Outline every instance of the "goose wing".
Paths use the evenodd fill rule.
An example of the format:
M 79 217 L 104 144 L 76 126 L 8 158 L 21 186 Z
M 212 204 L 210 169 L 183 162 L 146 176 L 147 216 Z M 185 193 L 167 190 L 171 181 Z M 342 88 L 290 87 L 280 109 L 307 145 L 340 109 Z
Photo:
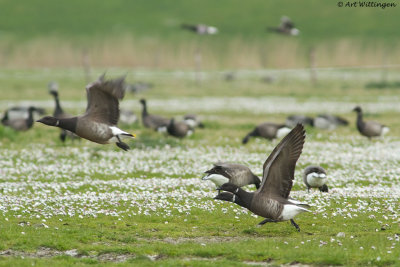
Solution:
M 104 80 L 104 74 L 95 82 L 90 84 L 86 87 L 87 93 L 87 98 L 88 102 L 86 112 L 84 116 L 89 118 L 94 121 L 102 123 L 106 123 L 111 125 L 115 125 L 118 123 L 119 115 L 119 101 L 124 97 L 125 91 L 125 83 L 124 85 L 125 76 L 114 80 Z
M 282 140 L 275 148 L 263 165 L 263 179 L 260 188 L 255 192 L 263 194 L 281 196 L 279 197 L 288 198 L 293 182 L 296 163 L 302 151 L 305 140 L 305 132 L 304 128 L 301 124 L 297 124 L 297 126 L 286 136 Z

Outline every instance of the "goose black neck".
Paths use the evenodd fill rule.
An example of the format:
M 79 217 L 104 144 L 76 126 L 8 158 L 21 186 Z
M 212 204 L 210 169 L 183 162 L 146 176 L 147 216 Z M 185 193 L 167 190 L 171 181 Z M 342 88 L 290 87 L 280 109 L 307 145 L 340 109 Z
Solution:
M 363 119 L 363 115 L 361 111 L 357 112 L 357 127 L 360 132 L 363 127 L 364 125 Z
M 241 188 L 238 188 L 238 191 L 235 193 L 234 194 L 239 197 L 236 199 L 240 199 L 240 203 L 237 203 L 237 204 L 246 208 L 249 208 L 251 204 L 254 194 L 246 191 Z M 236 200 L 235 198 L 235 202 L 236 204 Z
M 33 120 L 33 111 L 34 110 L 30 109 L 28 111 L 28 117 L 26 123 L 27 121 L 27 124 L 28 128 L 32 127 L 34 121 Z
M 57 126 L 57 127 L 70 131 L 74 133 L 76 133 L 77 121 L 78 118 L 76 117 L 72 117 L 74 118 L 70 118 L 58 119 L 59 123 Z
M 142 112 L 142 116 L 147 115 L 148 115 L 147 109 L 147 105 L 146 102 L 142 102 L 142 107 L 143 105 Z
M 55 104 L 54 116 L 57 116 L 63 113 L 63 111 L 60 104 L 58 94 L 54 94 Z

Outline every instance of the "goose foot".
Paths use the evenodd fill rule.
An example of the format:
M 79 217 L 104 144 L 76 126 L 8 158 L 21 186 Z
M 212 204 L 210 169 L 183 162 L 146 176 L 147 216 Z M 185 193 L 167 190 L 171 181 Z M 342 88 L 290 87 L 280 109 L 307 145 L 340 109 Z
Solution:
M 298 224 L 295 223 L 293 219 L 290 219 L 291 224 L 296 228 L 299 233 L 300 231 L 300 226 L 299 228 Z
M 125 151 L 128 151 L 130 148 L 126 143 L 122 142 L 120 138 L 118 137 L 120 136 L 116 136 L 119 142 L 116 143 L 116 145 Z
M 271 222 L 277 223 L 275 222 L 277 221 L 267 218 L 266 219 L 260 222 L 257 226 L 260 227 L 266 223 Z

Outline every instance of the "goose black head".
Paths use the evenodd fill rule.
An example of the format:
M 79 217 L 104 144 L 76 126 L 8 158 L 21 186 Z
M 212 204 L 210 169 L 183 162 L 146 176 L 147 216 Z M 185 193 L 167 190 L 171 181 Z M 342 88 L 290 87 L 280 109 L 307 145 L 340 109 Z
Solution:
M 56 118 L 51 116 L 46 116 L 36 121 L 50 126 L 58 126 L 59 122 L 60 121 Z
M 238 186 L 231 183 L 226 183 L 222 185 L 216 190 L 228 191 L 226 192 L 236 193 L 238 192 L 240 188 Z
M 225 201 L 232 202 L 234 203 L 236 198 L 237 197 L 233 194 L 229 192 L 221 192 L 223 193 L 219 193 L 216 197 L 213 198 L 215 199 Z
M 140 102 L 142 105 L 146 105 L 146 100 L 144 99 L 140 99 Z
M 356 112 L 358 113 L 363 111 L 362 110 L 361 107 L 357 106 L 352 110 Z

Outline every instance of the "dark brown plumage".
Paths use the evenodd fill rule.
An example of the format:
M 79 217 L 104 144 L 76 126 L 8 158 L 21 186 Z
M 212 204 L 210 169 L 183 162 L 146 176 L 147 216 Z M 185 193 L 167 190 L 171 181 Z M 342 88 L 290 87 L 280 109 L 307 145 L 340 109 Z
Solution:
M 167 129 L 166 128 L 170 122 L 170 119 L 161 116 L 150 114 L 148 113 L 147 108 L 147 103 L 145 99 L 141 99 L 140 102 L 141 103 L 143 108 L 142 111 L 142 122 L 145 127 L 148 128 L 158 131 L 163 128 Z
M 35 109 L 37 108 L 30 106 L 27 111 L 28 112 L 28 116 L 27 118 L 20 116 L 14 118 L 8 113 L 11 111 L 6 111 L 1 121 L 3 125 L 11 128 L 17 131 L 26 131 L 30 129 L 33 125 L 34 123 L 33 116 L 33 112 L 37 110 Z
M 268 123 L 263 123 L 257 126 L 254 130 L 249 133 L 243 138 L 242 143 L 245 144 L 248 142 L 251 137 L 259 137 L 264 138 L 270 140 L 277 138 L 279 138 L 286 134 L 291 130 L 284 125 L 285 124 L 280 124 L 270 123 L 266 122 Z
M 363 115 L 361 107 L 358 106 L 353 109 L 353 111 L 357 112 L 357 119 L 356 124 L 357 128 L 361 135 L 365 136 L 369 138 L 382 136 L 388 132 L 389 128 L 388 127 L 377 122 L 371 121 L 364 121 L 363 119 Z
M 132 138 L 135 136 L 122 130 L 117 127 L 119 116 L 119 102 L 123 97 L 125 92 L 124 81 L 124 77 L 113 80 L 104 80 L 104 74 L 95 82 L 90 84 L 86 87 L 88 103 L 85 114 L 75 117 L 58 119 L 54 117 L 48 116 L 37 121 L 47 125 L 61 128 L 72 132 L 85 139 L 101 144 L 106 144 L 111 142 L 115 142 L 117 146 L 125 150 L 129 150 L 129 146 L 121 141 L 121 138 L 127 137 Z
M 172 118 L 169 123 L 167 127 L 167 131 L 169 135 L 180 138 L 182 138 L 192 134 L 193 132 L 193 128 L 192 128 L 187 124 L 184 122 L 175 122 L 174 118 Z
M 286 16 L 283 16 L 281 19 L 281 24 L 277 27 L 270 27 L 266 28 L 270 31 L 275 32 L 282 34 L 288 35 L 295 36 L 299 35 L 300 31 L 296 28 L 295 27 L 294 23 Z
M 263 166 L 264 171 L 260 188 L 253 192 L 248 192 L 233 184 L 229 183 L 222 185 L 219 189 L 233 193 L 239 198 L 242 205 L 254 213 L 265 218 L 267 218 L 258 225 L 262 225 L 268 222 L 276 222 L 290 220 L 299 232 L 300 229 L 293 219 L 297 214 L 308 211 L 303 206 L 306 204 L 298 204 L 288 198 L 292 187 L 294 177 L 295 165 L 301 153 L 305 139 L 305 134 L 304 127 L 299 124 L 277 145 L 265 162 Z
M 259 177 L 252 172 L 247 166 L 241 164 L 233 163 L 222 162 L 214 163 L 214 167 L 209 170 L 205 171 L 206 175 L 201 179 L 205 180 L 209 180 L 216 184 L 216 186 L 221 186 L 221 185 L 229 182 L 240 187 L 245 186 L 250 184 L 254 184 L 258 190 L 261 182 Z

